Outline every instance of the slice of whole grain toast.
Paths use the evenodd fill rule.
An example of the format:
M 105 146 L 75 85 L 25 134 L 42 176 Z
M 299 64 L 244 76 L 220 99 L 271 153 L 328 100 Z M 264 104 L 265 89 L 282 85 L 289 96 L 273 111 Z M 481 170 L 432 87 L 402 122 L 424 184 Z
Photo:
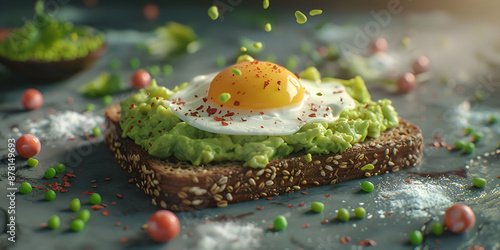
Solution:
M 383 132 L 377 139 L 368 139 L 362 143 L 357 143 L 341 153 L 332 154 L 312 155 L 312 161 L 306 161 L 306 155 L 290 155 L 285 158 L 271 161 L 264 169 L 257 169 L 242 167 L 240 162 L 228 162 L 202 166 L 196 166 L 173 159 L 161 160 L 151 156 L 130 138 L 121 138 L 122 130 L 119 124 L 120 112 L 120 104 L 115 104 L 105 108 L 106 120 L 105 141 L 121 166 L 130 173 L 144 192 L 152 198 L 152 204 L 174 211 L 186 211 L 211 207 L 225 207 L 229 204 L 303 190 L 314 187 L 374 176 L 385 173 L 394 172 L 418 165 L 423 155 L 423 139 L 421 131 L 418 127 L 410 122 L 400 118 L 398 127 Z M 360 169 L 367 164 L 373 164 L 373 169 Z

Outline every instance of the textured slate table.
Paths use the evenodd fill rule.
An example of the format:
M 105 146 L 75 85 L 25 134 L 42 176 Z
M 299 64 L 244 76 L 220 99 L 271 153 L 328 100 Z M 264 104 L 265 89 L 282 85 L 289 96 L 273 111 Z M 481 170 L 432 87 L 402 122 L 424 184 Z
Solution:
M 500 116 L 499 31 L 493 24 L 496 17 L 486 15 L 491 12 L 491 5 L 483 7 L 485 16 L 472 15 L 481 13 L 481 5 L 473 7 L 441 6 L 444 11 L 436 11 L 423 3 L 401 2 L 402 10 L 400 14 L 391 14 L 391 21 L 381 27 L 376 35 L 388 38 L 391 54 L 398 59 L 400 67 L 409 69 L 411 61 L 418 55 L 430 57 L 432 77 L 408 95 L 398 95 L 373 82 L 367 82 L 373 99 L 390 98 L 400 115 L 422 127 L 426 143 L 424 160 L 420 166 L 409 170 L 370 178 L 377 188 L 373 193 L 360 192 L 360 180 L 307 190 L 307 195 L 301 192 L 219 208 L 177 214 L 182 226 L 179 236 L 168 244 L 153 243 L 142 228 L 150 214 L 158 209 L 150 203 L 150 199 L 128 181 L 129 177 L 118 165 L 100 137 L 90 140 L 83 138 L 72 140 L 43 140 L 42 152 L 36 157 L 41 164 L 30 170 L 22 158 L 17 158 L 17 182 L 28 181 L 34 185 L 44 186 L 43 171 L 58 162 L 64 162 L 77 177 L 70 179 L 71 186 L 66 193 L 60 193 L 54 202 L 45 202 L 42 189 L 26 195 L 16 194 L 16 244 L 7 241 L 7 139 L 12 137 L 11 127 L 27 119 L 44 119 L 52 108 L 59 112 L 66 110 L 83 111 L 87 102 L 96 104 L 96 116 L 104 107 L 100 99 L 90 99 L 77 94 L 76 89 L 105 71 L 110 72 L 109 62 L 113 59 L 121 59 L 120 76 L 126 81 L 133 72 L 127 64 L 131 57 L 140 57 L 142 65 L 171 64 L 175 70 L 172 75 L 158 77 L 160 84 L 170 87 L 199 75 L 219 70 L 215 65 L 215 57 L 224 56 L 229 63 L 234 60 L 241 37 L 262 41 L 266 46 L 261 59 L 271 52 L 277 57 L 277 62 L 283 64 L 291 54 L 305 58 L 298 49 L 304 40 L 315 46 L 342 41 L 353 44 L 356 28 L 363 29 L 376 19 L 373 14 L 388 10 L 387 3 L 381 1 L 371 5 L 338 4 L 334 6 L 317 1 L 311 6 L 281 6 L 265 11 L 255 5 L 243 2 L 224 13 L 224 21 L 211 22 L 206 15 L 207 4 L 195 2 L 173 5 L 160 5 L 160 18 L 154 22 L 145 21 L 141 15 L 142 4 L 136 2 L 118 3 L 100 3 L 91 9 L 79 2 L 70 2 L 58 8 L 57 17 L 91 25 L 106 32 L 109 44 L 108 53 L 89 70 L 67 81 L 41 85 L 10 75 L 4 68 L 0 68 L 0 136 L 1 140 L 0 193 L 0 249 L 288 249 L 361 249 L 357 242 L 372 238 L 380 249 L 412 249 L 407 236 L 412 230 L 421 229 L 433 221 L 442 221 L 442 213 L 450 204 L 463 203 L 472 207 L 479 221 L 471 232 L 459 235 L 445 234 L 439 237 L 427 235 L 423 246 L 432 249 L 465 249 L 479 245 L 487 249 L 499 248 L 500 215 L 498 209 L 500 202 L 500 161 L 496 154 L 486 154 L 495 150 L 500 139 L 500 124 L 485 125 L 490 114 Z M 200 37 L 203 46 L 197 53 L 166 60 L 151 57 L 135 49 L 135 44 L 148 36 L 153 28 L 170 20 L 191 25 Z M 69 220 L 76 215 L 68 210 L 69 202 L 76 197 L 88 198 L 84 191 L 99 192 L 108 206 L 104 210 L 94 211 L 84 231 L 76 233 L 69 231 Z M 442 137 L 449 143 L 462 138 L 463 128 L 472 126 L 486 134 L 472 155 L 462 154 L 427 145 Z M 1 10 L 0 24 L 5 27 L 21 25 L 23 16 L 32 17 L 31 7 L 10 3 Z M 18 101 L 23 89 L 35 87 L 44 93 L 45 103 L 41 110 L 28 112 L 21 109 Z M 340 222 L 335 220 L 335 210 L 341 208 L 353 209 L 359 206 L 366 207 L 368 215 L 365 219 Z M 304 25 L 295 24 L 293 14 L 295 8 L 307 11 L 312 7 L 325 9 L 324 15 L 312 18 Z M 285 231 L 275 232 L 266 230 L 277 215 L 286 215 L 289 225 Z M 52 214 L 58 214 L 62 220 L 60 229 L 52 231 L 40 227 Z M 471 177 L 485 177 L 489 182 L 485 189 L 471 188 Z M 308 213 L 312 201 L 322 201 L 327 209 L 321 214 Z M 273 21 L 273 32 L 265 33 L 259 23 L 260 17 Z M 411 47 L 407 50 L 398 49 L 400 38 L 411 34 Z M 113 96 L 117 102 L 134 92 L 128 90 Z M 472 96 L 481 89 L 485 99 L 474 103 Z M 313 28 L 324 22 L 328 23 L 319 34 Z M 343 245 L 340 237 L 350 237 L 351 241 Z M 303 69 L 307 61 L 302 60 L 297 69 Z M 83 202 L 82 208 L 90 208 L 89 203 Z M 74 102 L 67 104 L 67 97 L 73 98 Z M 105 210 L 110 212 L 106 217 L 100 213 Z M 447 74 L 448 80 L 442 81 L 441 76 Z M 322 225 L 323 219 L 331 222 Z

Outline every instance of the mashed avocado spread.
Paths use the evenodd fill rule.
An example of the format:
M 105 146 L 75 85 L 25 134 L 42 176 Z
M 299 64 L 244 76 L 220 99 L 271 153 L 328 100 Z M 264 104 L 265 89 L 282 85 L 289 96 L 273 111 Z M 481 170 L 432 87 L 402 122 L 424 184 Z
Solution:
M 321 82 L 336 81 L 344 85 L 349 95 L 355 99 L 356 108 L 344 110 L 340 115 L 339 119 L 331 123 L 309 123 L 305 125 L 297 132 L 290 135 L 278 136 L 232 135 L 211 133 L 193 127 L 176 116 L 163 101 L 169 99 L 172 94 L 184 87 L 187 83 L 181 85 L 171 90 L 158 85 L 154 80 L 148 88 L 140 90 L 134 95 L 121 103 L 121 111 L 120 124 L 123 131 L 122 137 L 129 137 L 153 156 L 162 159 L 172 157 L 198 165 L 228 161 L 241 161 L 245 167 L 264 168 L 271 160 L 283 158 L 292 153 L 299 153 L 324 154 L 341 152 L 350 147 L 357 142 L 362 142 L 368 137 L 377 138 L 381 132 L 394 127 L 398 124 L 397 114 L 392 106 L 390 100 L 383 99 L 376 102 L 372 101 L 363 80 L 358 76 L 349 80 L 344 80 L 329 78 L 323 78 Z M 319 81 L 319 76 L 309 74 L 307 69 L 301 74 L 301 78 Z

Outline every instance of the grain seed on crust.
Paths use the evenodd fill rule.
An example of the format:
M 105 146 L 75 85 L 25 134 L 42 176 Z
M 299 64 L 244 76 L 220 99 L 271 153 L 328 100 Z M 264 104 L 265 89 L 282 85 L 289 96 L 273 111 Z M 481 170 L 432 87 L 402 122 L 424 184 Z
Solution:
M 225 200 L 221 200 L 223 201 L 219 201 L 217 204 L 217 207 L 227 207 L 228 203 L 229 202 Z
M 251 179 L 250 177 L 249 182 L 252 186 L 255 186 L 256 184 L 255 180 L 252 178 Z

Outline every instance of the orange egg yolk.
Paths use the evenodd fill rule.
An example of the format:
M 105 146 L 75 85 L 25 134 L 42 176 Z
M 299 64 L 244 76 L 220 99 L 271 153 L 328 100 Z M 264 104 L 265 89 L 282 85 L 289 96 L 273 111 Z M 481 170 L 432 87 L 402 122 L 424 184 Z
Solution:
M 215 103 L 224 107 L 247 110 L 260 110 L 284 107 L 299 103 L 304 99 L 305 91 L 297 77 L 287 69 L 279 65 L 273 63 L 262 61 L 246 61 L 231 66 L 220 72 L 213 80 L 210 85 L 207 98 Z M 219 96 L 224 93 L 229 93 L 231 97 L 224 104 L 219 100 Z M 232 72 L 238 70 L 242 73 L 239 76 Z

